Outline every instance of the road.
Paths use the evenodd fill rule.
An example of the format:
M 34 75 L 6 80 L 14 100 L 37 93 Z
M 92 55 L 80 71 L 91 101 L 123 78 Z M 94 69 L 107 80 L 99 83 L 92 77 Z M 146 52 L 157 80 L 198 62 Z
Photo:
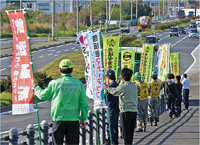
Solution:
M 169 37 L 169 32 L 161 32 L 157 34 L 160 38 L 159 44 L 166 43 L 171 43 L 171 53 L 175 52 L 179 52 L 180 54 L 180 74 L 183 74 L 187 69 L 193 62 L 194 61 L 191 55 L 191 53 L 199 44 L 200 43 L 198 39 L 190 39 L 188 38 L 188 34 L 183 34 L 182 33 L 180 37 Z M 42 68 L 47 64 L 52 61 L 56 58 L 60 56 L 74 52 L 80 50 L 79 46 L 73 43 L 70 43 L 70 44 L 53 47 L 47 49 L 43 49 L 36 51 L 33 52 L 34 69 L 37 71 L 38 70 Z M 25 126 L 30 123 L 35 124 L 37 123 L 36 117 L 36 113 L 33 113 L 25 115 L 19 115 L 13 116 L 12 117 L 11 112 L 9 112 L 1 114 L 1 132 L 8 131 L 11 127 L 15 127 L 21 130 L 25 129 Z M 45 119 L 46 120 L 51 121 L 49 110 L 50 104 L 50 102 L 45 102 L 47 103 L 43 103 L 39 104 L 39 108 L 40 118 L 41 121 Z M 7 72 L 4 73 L 9 73 L 8 69 L 10 68 L 11 57 L 7 57 L 7 58 L 0 59 L 2 63 L 2 68 L 5 67 Z M 92 108 L 92 100 L 88 100 L 90 101 L 90 108 Z

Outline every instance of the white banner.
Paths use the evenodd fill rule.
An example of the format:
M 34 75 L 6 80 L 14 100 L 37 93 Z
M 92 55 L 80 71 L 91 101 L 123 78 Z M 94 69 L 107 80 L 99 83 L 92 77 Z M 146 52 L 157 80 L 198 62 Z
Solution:
M 88 42 L 86 36 L 86 32 L 83 32 L 78 34 L 79 41 L 82 51 L 85 61 L 85 65 L 86 65 L 85 69 L 85 73 L 86 87 L 86 94 L 88 98 L 93 99 L 94 99 L 93 89 L 92 86 L 92 80 L 91 75 L 92 77 L 91 70 L 92 72 L 90 65 L 91 67 L 90 53 L 88 45 Z

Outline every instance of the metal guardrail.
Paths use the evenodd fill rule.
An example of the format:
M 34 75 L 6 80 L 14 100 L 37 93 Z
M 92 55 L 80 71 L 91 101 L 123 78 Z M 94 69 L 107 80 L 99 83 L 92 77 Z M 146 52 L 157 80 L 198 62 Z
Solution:
M 80 145 L 87 145 L 85 144 L 93 145 L 98 143 L 99 140 L 100 144 L 104 144 L 105 143 L 106 135 L 106 128 L 108 124 L 107 119 L 107 113 L 106 109 L 100 109 L 102 110 L 98 110 L 95 112 L 91 109 L 89 112 L 88 118 L 86 122 L 86 127 L 82 129 L 80 129 Z M 28 126 L 27 124 L 26 130 L 20 132 L 15 128 L 11 128 L 8 135 L 5 135 L 0 137 L 0 141 L 6 141 L 11 145 L 34 145 L 35 141 L 39 140 L 39 136 L 35 136 L 36 132 L 37 130 L 38 132 L 38 126 L 33 124 L 29 124 Z M 48 121 L 44 120 L 40 123 L 41 137 L 41 139 L 42 145 L 51 145 L 52 143 L 53 142 L 48 139 L 52 136 L 52 133 L 49 133 L 49 130 L 51 126 L 52 128 L 52 123 L 48 123 Z M 160 114 L 162 114 L 165 110 L 166 104 L 165 106 L 165 101 L 164 96 L 161 96 L 160 103 Z M 26 137 L 26 141 L 25 141 L 18 143 L 19 138 L 20 136 L 24 136 Z

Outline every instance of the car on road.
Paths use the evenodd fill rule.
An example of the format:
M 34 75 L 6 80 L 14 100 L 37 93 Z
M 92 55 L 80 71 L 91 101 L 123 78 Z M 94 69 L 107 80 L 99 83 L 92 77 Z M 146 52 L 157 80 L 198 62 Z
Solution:
M 196 23 L 195 22 L 191 22 L 189 25 L 189 28 L 196 28 Z
M 171 27 L 170 30 L 170 37 L 173 36 L 175 36 L 179 37 L 179 28 L 177 27 Z
M 196 25 L 200 24 L 200 19 L 197 19 L 196 21 Z
M 191 30 L 190 28 L 189 35 L 189 40 L 191 38 L 195 38 L 199 39 L 199 34 L 196 28 L 192 28 Z
M 186 33 L 185 27 L 178 26 L 180 27 L 178 27 L 179 29 L 179 33 L 187 34 Z
M 159 47 L 158 42 L 159 38 L 155 37 L 157 36 L 151 35 L 150 36 L 146 36 L 145 41 L 144 43 L 147 44 L 154 44 L 155 45 L 154 50 L 157 51 L 158 49 L 158 45 Z
M 198 32 L 200 32 L 200 24 L 196 26 L 198 27 L 197 28 Z

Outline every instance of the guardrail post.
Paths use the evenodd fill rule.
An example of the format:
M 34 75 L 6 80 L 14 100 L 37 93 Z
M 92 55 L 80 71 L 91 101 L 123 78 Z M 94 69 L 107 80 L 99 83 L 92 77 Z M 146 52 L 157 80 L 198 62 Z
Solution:
M 89 124 L 89 145 L 93 145 L 93 112 L 91 109 L 89 112 L 89 118 L 88 116 Z
M 49 127 L 48 122 L 47 120 L 43 120 L 40 124 L 41 128 L 41 136 L 42 144 L 44 145 L 48 145 L 48 137 L 49 139 L 48 135 L 48 131 Z
M 17 145 L 18 143 L 18 130 L 15 128 L 11 128 L 9 131 L 9 145 Z
M 87 129 L 83 128 L 81 130 L 81 145 L 86 145 L 86 130 Z
M 101 144 L 104 144 L 105 142 L 105 131 L 106 133 L 105 124 L 106 124 L 105 121 L 106 117 L 105 119 L 105 109 L 102 109 L 102 112 L 100 113 L 101 117 L 100 115 L 101 125 L 100 123 L 101 132 L 100 130 L 101 136 Z
M 98 145 L 99 143 L 97 142 L 100 142 L 99 138 L 100 140 L 99 135 L 100 131 L 99 130 L 99 109 L 97 109 L 95 116 L 95 121 L 96 119 L 95 123 L 96 122 L 95 124 L 96 128 L 96 132 L 95 137 L 96 135 L 95 139 L 95 143 Z
M 27 143 L 28 145 L 32 145 L 35 144 L 34 136 L 35 132 L 35 128 L 33 124 L 29 124 L 29 126 L 28 124 L 26 128 L 27 134 Z

